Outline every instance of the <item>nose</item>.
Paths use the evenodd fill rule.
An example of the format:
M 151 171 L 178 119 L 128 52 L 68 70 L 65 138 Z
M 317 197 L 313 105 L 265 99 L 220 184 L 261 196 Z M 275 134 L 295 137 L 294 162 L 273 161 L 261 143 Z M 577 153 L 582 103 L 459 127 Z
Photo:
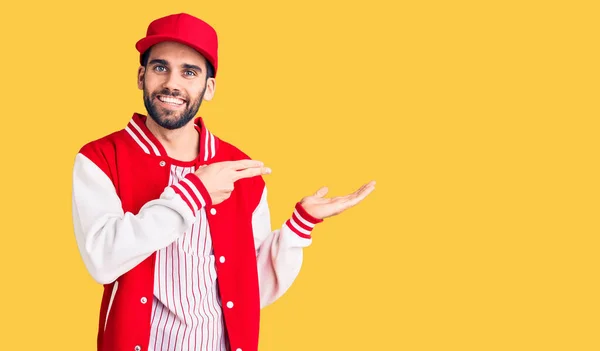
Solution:
M 178 76 L 179 75 L 172 72 L 169 72 L 163 84 L 163 87 L 168 89 L 172 91 L 181 91 L 181 80 L 182 78 Z

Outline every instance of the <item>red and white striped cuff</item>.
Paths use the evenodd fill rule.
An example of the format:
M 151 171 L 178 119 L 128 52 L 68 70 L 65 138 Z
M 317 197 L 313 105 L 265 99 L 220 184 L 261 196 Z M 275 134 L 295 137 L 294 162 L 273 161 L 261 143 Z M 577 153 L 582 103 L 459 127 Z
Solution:
M 299 236 L 303 238 L 310 239 L 311 237 L 311 233 L 314 228 L 316 224 L 320 223 L 324 220 L 320 219 L 314 217 L 307 213 L 300 203 L 299 201 L 295 207 L 292 217 L 288 219 L 285 223 L 291 230 Z
M 170 186 L 186 203 L 194 213 L 195 213 L 204 207 L 211 206 L 212 202 L 209 194 L 205 187 L 198 177 L 193 173 L 189 173 L 180 181 Z

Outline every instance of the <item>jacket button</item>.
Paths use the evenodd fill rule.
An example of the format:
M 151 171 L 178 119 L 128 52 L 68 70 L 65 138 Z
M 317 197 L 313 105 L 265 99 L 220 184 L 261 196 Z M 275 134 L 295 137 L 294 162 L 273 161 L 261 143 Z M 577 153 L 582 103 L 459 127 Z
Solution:
M 242 351 L 242 349 L 241 348 L 237 348 L 236 351 Z
M 211 208 L 210 211 L 211 214 L 214 215 L 215 215 L 217 211 L 216 210 L 215 208 Z
M 141 351 L 141 346 L 137 345 L 138 346 L 135 346 L 134 350 L 137 351 Z
M 234 304 L 233 303 L 232 301 L 228 301 L 230 302 L 226 302 L 228 303 L 226 304 L 228 308 L 232 308 Z
M 146 297 L 142 297 L 141 299 L 141 303 L 144 304 L 148 303 L 147 302 L 147 298 Z
M 160 166 L 163 167 L 167 164 L 166 163 L 165 161 L 160 161 Z
M 225 261 L 225 257 L 224 256 L 220 256 L 219 261 L 220 263 L 224 263 Z

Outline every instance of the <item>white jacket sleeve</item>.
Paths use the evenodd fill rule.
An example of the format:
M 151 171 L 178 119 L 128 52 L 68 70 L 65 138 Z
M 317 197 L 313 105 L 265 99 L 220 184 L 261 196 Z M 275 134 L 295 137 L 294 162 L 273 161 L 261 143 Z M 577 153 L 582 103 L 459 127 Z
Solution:
M 259 204 L 253 214 L 252 220 L 255 246 L 257 250 L 257 263 L 260 293 L 261 308 L 265 307 L 275 301 L 285 293 L 299 274 L 303 258 L 303 249 L 312 243 L 311 233 L 315 225 L 322 221 L 308 215 L 298 203 L 291 217 L 284 223 L 280 229 L 271 230 L 270 213 L 267 198 L 267 191 L 265 187 Z
M 72 212 L 75 235 L 78 247 L 84 263 L 92 277 L 101 284 L 109 284 L 140 263 L 154 252 L 170 244 L 191 227 L 201 206 L 207 205 L 198 188 L 201 184 L 198 178 L 191 174 L 178 183 L 165 188 L 160 197 L 145 204 L 137 214 L 123 211 L 122 205 L 111 180 L 100 168 L 84 155 L 80 153 L 75 157 L 72 188 Z

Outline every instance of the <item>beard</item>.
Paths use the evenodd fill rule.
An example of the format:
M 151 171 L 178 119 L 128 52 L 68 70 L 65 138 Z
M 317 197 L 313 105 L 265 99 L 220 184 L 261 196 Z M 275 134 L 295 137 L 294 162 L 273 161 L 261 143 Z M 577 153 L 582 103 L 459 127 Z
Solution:
M 195 116 L 199 109 L 206 90 L 206 85 L 200 94 L 196 99 L 191 100 L 177 91 L 171 91 L 166 88 L 152 93 L 148 92 L 144 83 L 143 90 L 143 96 L 144 104 L 149 116 L 160 126 L 166 129 L 172 130 L 180 128 L 188 124 Z M 166 110 L 158 106 L 156 100 L 157 95 L 176 97 L 185 100 L 186 108 L 182 111 L 174 111 Z

